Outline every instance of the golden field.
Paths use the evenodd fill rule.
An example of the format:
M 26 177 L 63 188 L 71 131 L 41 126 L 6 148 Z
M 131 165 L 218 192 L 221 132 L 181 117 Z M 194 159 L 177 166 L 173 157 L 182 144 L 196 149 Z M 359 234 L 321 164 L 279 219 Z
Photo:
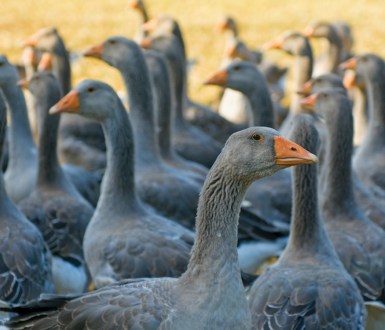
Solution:
M 276 35 L 288 29 L 302 31 L 311 20 L 343 20 L 351 24 L 355 38 L 355 52 L 375 52 L 385 57 L 385 28 L 383 24 L 385 16 L 385 3 L 381 0 L 356 1 L 340 0 L 311 1 L 297 0 L 284 1 L 280 0 L 240 0 L 236 1 L 224 0 L 147 0 L 146 3 L 151 17 L 161 13 L 167 13 L 177 18 L 181 25 L 187 45 L 188 57 L 197 59 L 198 63 L 191 73 L 189 82 L 190 92 L 195 99 L 208 104 L 217 93 L 216 87 L 202 87 L 202 81 L 218 68 L 224 50 L 224 36 L 215 30 L 215 25 L 224 14 L 230 14 L 240 23 L 240 35 L 251 47 L 257 48 Z M 24 39 L 42 27 L 53 26 L 57 27 L 64 38 L 67 46 L 72 51 L 77 52 L 103 40 L 110 35 L 134 36 L 138 27 L 139 17 L 128 7 L 128 0 L 95 0 L 91 1 L 67 0 L 60 1 L 52 0 L 36 0 L 26 1 L 2 0 L 0 4 L 0 53 L 6 54 L 11 61 L 15 62 L 19 60 L 21 53 L 20 45 Z M 117 89 L 123 88 L 120 77 L 115 70 L 98 61 L 90 59 L 81 59 L 73 64 L 73 84 L 85 78 L 105 80 Z M 271 60 L 278 61 L 283 65 L 290 65 L 290 58 L 276 51 L 270 51 L 267 55 Z M 318 42 L 316 49 L 320 49 L 323 45 Z

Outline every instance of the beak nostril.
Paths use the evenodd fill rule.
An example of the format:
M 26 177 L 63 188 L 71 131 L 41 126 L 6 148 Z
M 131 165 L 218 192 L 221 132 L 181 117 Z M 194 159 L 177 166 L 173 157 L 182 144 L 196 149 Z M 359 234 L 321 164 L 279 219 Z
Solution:
M 291 147 L 292 152 L 293 151 L 297 151 L 298 150 L 294 147 Z

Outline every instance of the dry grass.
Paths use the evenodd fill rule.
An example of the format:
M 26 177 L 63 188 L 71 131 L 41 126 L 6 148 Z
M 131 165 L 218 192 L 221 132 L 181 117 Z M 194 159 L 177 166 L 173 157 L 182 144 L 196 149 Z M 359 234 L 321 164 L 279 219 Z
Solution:
M 251 45 L 256 48 L 286 29 L 302 30 L 310 20 L 344 20 L 352 25 L 356 41 L 355 48 L 356 52 L 375 52 L 385 57 L 383 19 L 385 3 L 381 0 L 333 0 L 317 1 L 295 0 L 286 1 L 278 0 L 183 0 L 179 1 L 163 0 L 146 1 L 151 16 L 161 13 L 168 13 L 178 18 L 184 32 L 189 57 L 197 58 L 199 62 L 192 72 L 190 78 L 190 89 L 194 98 L 207 103 L 217 94 L 215 87 L 202 87 L 201 82 L 217 69 L 223 52 L 224 37 L 214 30 L 214 26 L 223 14 L 230 14 L 238 20 L 241 26 L 241 37 Z M 5 54 L 13 61 L 18 61 L 21 53 L 20 44 L 26 37 L 40 28 L 48 26 L 56 26 L 63 36 L 68 47 L 74 51 L 81 51 L 111 35 L 118 34 L 129 37 L 134 36 L 138 23 L 138 16 L 129 9 L 127 0 L 95 0 L 91 1 L 67 0 L 62 1 L 48 0 L 17 1 L 12 0 L 2 0 L 0 4 L 1 15 L 0 24 L 0 52 Z M 109 83 L 117 89 L 122 88 L 122 83 L 116 71 L 102 63 L 89 59 L 82 59 L 73 65 L 74 84 L 85 78 L 100 79 Z M 279 61 L 283 64 L 288 64 L 290 59 L 272 50 L 268 55 L 270 59 Z

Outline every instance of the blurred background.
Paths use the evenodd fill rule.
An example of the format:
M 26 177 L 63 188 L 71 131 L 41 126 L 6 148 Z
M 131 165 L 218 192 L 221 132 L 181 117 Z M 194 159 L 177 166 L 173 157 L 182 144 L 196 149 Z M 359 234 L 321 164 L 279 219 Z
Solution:
M 303 31 L 307 24 L 315 20 L 335 21 L 340 19 L 352 26 L 354 39 L 354 53 L 373 52 L 385 57 L 384 38 L 384 2 L 380 0 L 353 1 L 343 0 L 332 0 L 317 1 L 295 0 L 286 1 L 278 0 L 185 0 L 181 1 L 163 0 L 145 0 L 150 17 L 154 17 L 165 12 L 177 18 L 181 26 L 187 46 L 188 57 L 196 59 L 197 63 L 190 73 L 189 86 L 191 96 L 198 101 L 210 104 L 217 94 L 217 87 L 203 87 L 201 82 L 218 69 L 224 52 L 225 38 L 215 27 L 220 19 L 225 15 L 230 15 L 235 18 L 240 28 L 240 37 L 252 48 L 257 48 L 287 29 Z M 79 52 L 96 43 L 103 41 L 106 37 L 119 34 L 128 37 L 134 37 L 140 22 L 138 13 L 129 8 L 128 0 L 96 0 L 90 1 L 66 0 L 62 1 L 50 0 L 17 1 L 11 0 L 1 0 L 0 5 L 1 14 L 0 25 L 0 53 L 6 54 L 12 62 L 18 62 L 22 52 L 21 43 L 30 35 L 43 27 L 56 26 L 63 37 L 68 48 L 73 52 Z M 110 84 L 116 89 L 123 89 L 121 79 L 116 70 L 99 61 L 88 59 L 80 59 L 73 63 L 73 85 L 85 78 L 100 79 Z M 282 52 L 273 50 L 266 53 L 266 57 L 283 65 L 290 64 L 291 58 Z M 322 40 L 311 39 L 316 54 L 323 49 Z

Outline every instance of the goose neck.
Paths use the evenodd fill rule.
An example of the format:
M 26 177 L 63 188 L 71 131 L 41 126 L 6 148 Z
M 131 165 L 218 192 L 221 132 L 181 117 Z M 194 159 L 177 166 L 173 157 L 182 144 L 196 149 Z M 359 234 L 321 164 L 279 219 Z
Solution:
M 107 165 L 102 184 L 100 197 L 97 208 L 111 208 L 111 205 L 117 205 L 122 204 L 129 208 L 138 204 L 138 201 L 135 188 L 134 157 L 134 148 L 132 127 L 125 109 L 120 100 L 116 99 L 114 104 L 109 105 L 114 108 L 109 110 L 111 116 L 102 122 L 102 127 L 104 132 L 107 149 Z
M 128 98 L 130 113 L 130 118 L 132 122 L 132 126 L 134 137 L 135 149 L 138 151 L 135 155 L 135 161 L 139 168 L 142 166 L 150 164 L 157 164 L 160 162 L 159 153 L 157 142 L 157 137 L 155 133 L 154 108 L 152 90 L 148 70 L 143 55 L 136 57 L 135 65 L 118 67 L 121 73 L 125 82 Z
M 237 252 L 237 236 L 239 215 L 241 202 L 248 186 L 246 183 L 239 181 L 233 177 L 231 172 L 221 160 L 221 156 L 219 156 L 209 173 L 201 193 L 198 207 L 196 225 L 196 238 L 191 257 L 185 277 L 195 279 L 209 277 L 211 273 L 217 275 L 225 266 L 239 271 Z
M 312 75 L 313 59 L 311 51 L 302 55 L 298 55 L 294 57 L 293 70 L 293 91 L 291 95 L 290 109 L 291 113 L 296 114 L 302 111 L 301 103 L 300 105 L 301 96 L 297 94 L 297 91 L 301 89 L 306 82 L 309 81 Z
M 63 42 L 57 44 L 52 55 L 52 69 L 54 74 L 60 82 L 61 87 L 64 95 L 68 93 L 71 89 L 71 69 L 69 56 Z

